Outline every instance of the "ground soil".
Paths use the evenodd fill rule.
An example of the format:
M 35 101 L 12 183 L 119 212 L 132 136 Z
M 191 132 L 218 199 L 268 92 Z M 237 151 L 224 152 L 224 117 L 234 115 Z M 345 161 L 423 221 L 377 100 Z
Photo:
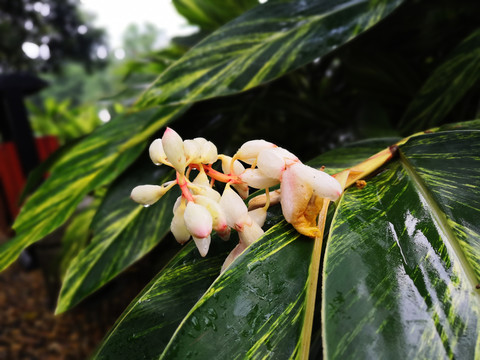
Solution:
M 90 298 L 69 312 L 55 316 L 53 306 L 55 301 L 48 292 L 44 275 L 41 269 L 27 270 L 17 262 L 0 275 L 0 360 L 65 360 L 88 359 L 117 318 L 140 289 L 141 285 L 134 281 L 133 286 L 128 286 L 131 291 L 125 291 L 125 287 L 120 287 L 119 283 L 132 280 L 128 274 L 102 292 Z

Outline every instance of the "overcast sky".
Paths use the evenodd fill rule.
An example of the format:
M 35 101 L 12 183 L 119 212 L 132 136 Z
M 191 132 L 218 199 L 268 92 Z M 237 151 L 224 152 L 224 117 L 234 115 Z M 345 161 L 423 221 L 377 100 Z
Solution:
M 84 9 L 89 12 L 96 14 L 96 18 L 95 25 L 106 29 L 110 38 L 110 46 L 113 48 L 119 47 L 122 43 L 122 35 L 126 27 L 131 23 L 142 24 L 149 22 L 155 24 L 158 28 L 163 29 L 168 37 L 191 32 L 191 28 L 188 27 L 186 21 L 175 10 L 170 0 L 88 0 L 81 0 Z

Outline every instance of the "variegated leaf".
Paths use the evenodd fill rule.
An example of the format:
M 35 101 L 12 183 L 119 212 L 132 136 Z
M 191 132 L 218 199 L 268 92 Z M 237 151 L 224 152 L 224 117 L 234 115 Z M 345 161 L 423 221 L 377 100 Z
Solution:
M 14 225 L 17 236 L 0 247 L 0 270 L 2 270 L 16 259 L 23 249 L 41 239 L 66 221 L 73 212 L 78 204 L 88 192 L 101 185 L 110 182 L 131 164 L 147 144 L 146 139 L 170 120 L 181 113 L 186 107 L 165 107 L 160 109 L 154 109 L 122 115 L 101 127 L 74 147 L 71 151 L 64 155 L 52 170 L 51 175 L 29 199 L 23 207 Z
M 97 351 L 94 359 L 126 359 L 139 358 L 152 359 L 157 358 L 162 352 L 181 321 L 219 274 L 222 263 L 235 244 L 236 239 L 226 242 L 213 237 L 211 247 L 206 258 L 201 257 L 193 242 L 188 243 L 135 299 L 118 320 Z
M 159 79 L 142 96 L 137 105 L 142 107 L 168 103 L 187 103 L 217 96 L 222 96 L 242 91 L 267 82 L 327 54 L 339 46 L 354 38 L 377 23 L 396 8 L 403 1 L 399 0 L 338 0 L 287 1 L 269 2 L 249 11 L 219 29 L 191 50 L 176 63 L 160 75 Z
M 325 358 L 353 359 L 382 358 L 479 358 L 478 347 L 480 324 L 480 295 L 475 287 L 480 278 L 479 265 L 480 251 L 478 219 L 480 215 L 480 130 L 463 130 L 421 135 L 412 138 L 400 148 L 401 157 L 369 181 L 364 189 L 352 188 L 348 190 L 339 204 L 337 213 L 332 223 L 325 257 L 322 314 Z
M 193 24 L 198 25 L 203 29 L 210 30 L 214 30 L 229 21 L 237 17 L 250 8 L 260 3 L 256 0 L 173 0 L 173 4 L 179 13 L 182 15 Z
M 444 63 L 439 66 L 427 80 L 407 109 L 400 125 L 405 131 L 417 131 L 438 124 L 453 108 L 480 78 L 480 29 L 477 29 L 456 47 Z
M 142 161 L 136 164 L 114 183 L 110 187 L 108 192 L 93 220 L 92 229 L 94 236 L 91 242 L 74 260 L 69 267 L 60 292 L 56 313 L 64 312 L 115 277 L 122 271 L 147 253 L 162 240 L 169 230 L 171 220 L 173 216 L 172 210 L 174 202 L 179 195 L 179 191 L 171 190 L 161 200 L 147 209 L 131 200 L 129 196 L 132 189 L 138 184 L 159 184 L 174 179 L 174 172 L 167 167 L 156 168 L 151 161 Z

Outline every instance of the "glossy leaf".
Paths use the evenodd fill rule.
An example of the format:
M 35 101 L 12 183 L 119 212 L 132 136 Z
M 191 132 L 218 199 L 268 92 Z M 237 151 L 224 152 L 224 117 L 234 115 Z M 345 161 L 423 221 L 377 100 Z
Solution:
M 173 336 L 160 358 L 169 359 L 204 358 L 262 358 L 266 356 L 272 356 L 278 359 L 291 357 L 297 353 L 303 322 L 302 313 L 306 296 L 306 283 L 313 244 L 312 240 L 301 236 L 288 224 L 283 221 L 273 227 L 237 259 L 213 284 L 185 318 Z
M 193 242 L 188 243 L 136 298 L 118 320 L 97 351 L 94 359 L 132 359 L 137 358 L 152 359 L 157 358 L 162 352 L 181 321 L 219 274 L 221 266 L 226 257 L 235 244 L 236 239 L 226 242 L 214 237 L 207 257 L 202 258 Z
M 427 80 L 407 109 L 404 115 L 400 126 L 405 128 L 406 131 L 417 131 L 421 129 L 427 128 L 439 123 L 453 108 L 480 78 L 480 28 L 471 34 L 457 46 L 443 64 L 439 66 Z
M 198 25 L 203 29 L 210 30 L 214 30 L 229 21 L 240 15 L 250 8 L 258 4 L 258 0 L 173 0 L 173 4 L 179 13 L 185 17 L 192 24 Z
M 2 270 L 16 259 L 23 249 L 44 237 L 66 221 L 86 194 L 100 185 L 110 182 L 131 164 L 147 144 L 146 140 L 157 130 L 182 111 L 184 107 L 167 107 L 160 109 L 154 109 L 122 115 L 99 128 L 78 144 L 55 165 L 50 176 L 28 200 L 17 217 L 14 227 L 17 236 L 0 247 L 0 270 Z
M 325 153 L 315 158 L 308 162 L 308 165 L 318 168 L 325 166 L 325 172 L 332 175 L 360 163 L 368 158 L 400 140 L 399 138 L 391 137 L 386 138 L 381 138 L 355 142 L 334 150 Z
M 435 134 L 427 134 L 412 138 L 400 148 L 401 157 L 376 176 L 369 180 L 363 189 L 352 188 L 347 191 L 341 201 L 331 226 L 324 266 L 322 322 L 324 333 L 324 358 L 358 359 L 375 357 L 382 358 L 478 358 L 480 299 L 475 287 L 479 278 L 478 266 L 480 253 L 478 220 L 480 213 L 480 162 L 480 131 L 448 131 Z
M 138 106 L 149 106 L 168 103 L 187 103 L 216 96 L 222 96 L 242 91 L 267 82 L 325 55 L 334 49 L 352 39 L 377 23 L 397 7 L 403 1 L 399 0 L 378 0 L 304 1 L 294 1 L 268 2 L 249 11 L 219 29 L 195 47 L 161 75 L 151 88 L 147 90 L 139 100 Z
M 172 209 L 179 192 L 174 190 L 169 192 L 157 203 L 147 209 L 133 202 L 129 196 L 132 189 L 139 184 L 159 184 L 174 179 L 174 173 L 167 167 L 156 168 L 151 161 L 135 167 L 110 186 L 108 193 L 93 219 L 92 230 L 95 235 L 90 243 L 75 259 L 70 265 L 61 289 L 57 306 L 56 313 L 61 313 L 71 308 L 84 298 L 108 282 L 133 263 L 147 253 L 162 240 L 169 231 L 171 220 L 173 216 Z

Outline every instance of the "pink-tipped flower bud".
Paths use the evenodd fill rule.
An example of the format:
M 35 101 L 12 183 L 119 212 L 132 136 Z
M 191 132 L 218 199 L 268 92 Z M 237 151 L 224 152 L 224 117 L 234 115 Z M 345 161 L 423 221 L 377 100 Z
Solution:
M 182 174 L 184 173 L 186 165 L 186 159 L 184 151 L 183 142 L 182 138 L 172 129 L 167 127 L 163 136 L 162 139 L 163 148 L 168 160 L 177 171 Z
M 246 169 L 240 176 L 241 180 L 249 186 L 258 189 L 262 189 L 271 187 L 279 184 L 279 180 L 265 175 L 261 170 L 257 169 Z
M 208 237 L 211 233 L 212 229 L 212 218 L 208 210 L 203 206 L 196 204 L 193 202 L 189 202 L 186 207 L 184 215 L 185 224 L 187 228 L 191 235 L 197 238 L 204 238 Z
M 130 198 L 136 202 L 145 206 L 151 205 L 160 199 L 167 191 L 165 187 L 156 185 L 141 185 L 134 188 L 131 192 Z
M 155 139 L 151 144 L 149 148 L 149 154 L 152 161 L 155 165 L 160 165 L 166 161 L 167 157 L 163 148 L 162 140 L 160 139 Z
M 276 146 L 275 144 L 268 142 L 264 140 L 252 140 L 243 144 L 239 149 L 236 154 L 236 158 L 237 158 L 249 164 L 253 164 L 262 150 L 270 148 L 275 148 Z
M 212 218 L 212 227 L 222 238 L 222 239 L 226 240 L 225 237 L 230 235 L 230 233 L 225 214 L 222 208 L 219 203 L 215 201 L 208 197 L 199 195 L 194 198 L 195 203 L 200 205 L 206 208 L 209 212 Z

